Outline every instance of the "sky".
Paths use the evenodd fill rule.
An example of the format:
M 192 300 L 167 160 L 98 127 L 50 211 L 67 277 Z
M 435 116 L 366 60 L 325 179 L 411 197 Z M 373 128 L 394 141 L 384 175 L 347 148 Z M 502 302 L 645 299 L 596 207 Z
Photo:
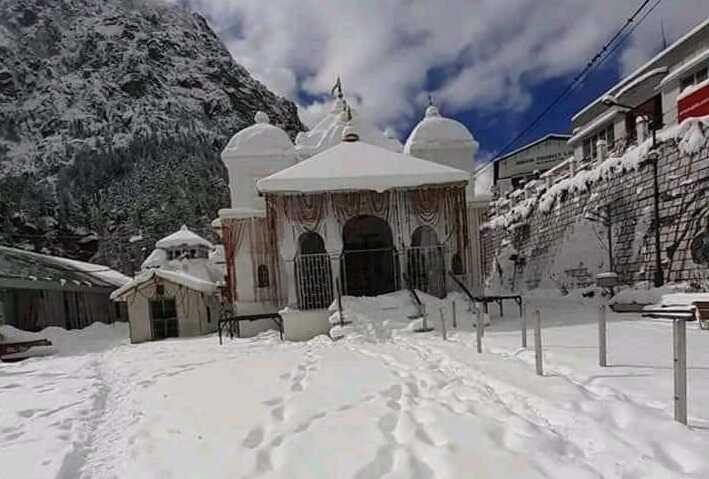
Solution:
M 323 116 L 331 100 L 330 89 L 339 75 L 346 95 L 357 108 L 381 127 L 393 127 L 403 141 L 422 116 L 430 95 L 443 114 L 465 123 L 480 144 L 479 160 L 489 159 L 500 152 L 561 91 L 638 8 L 643 0 L 175 0 L 204 15 L 226 44 L 235 59 L 272 90 L 296 102 L 302 120 L 309 126 Z M 709 16 L 709 0 L 661 0 L 658 6 L 611 57 L 572 95 L 515 146 L 524 144 L 551 132 L 568 133 L 571 116 L 661 49 L 664 34 L 670 43 Z M 651 0 L 646 10 L 657 1 Z

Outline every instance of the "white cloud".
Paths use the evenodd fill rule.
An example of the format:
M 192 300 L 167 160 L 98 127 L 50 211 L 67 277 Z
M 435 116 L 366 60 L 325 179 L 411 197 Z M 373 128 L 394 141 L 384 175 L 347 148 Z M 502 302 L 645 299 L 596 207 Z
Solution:
M 316 99 L 328 93 L 336 77 L 341 74 L 347 94 L 357 96 L 367 114 L 381 124 L 405 125 L 419 115 L 425 96 L 421 92 L 432 77 L 436 80 L 435 99 L 448 114 L 473 108 L 482 113 L 523 110 L 531 104 L 530 87 L 544 80 L 579 71 L 587 61 L 639 5 L 641 1 L 594 0 L 448 0 L 444 2 L 419 0 L 192 0 L 195 9 L 204 13 L 223 37 L 234 57 L 269 87 L 297 101 L 302 92 Z M 673 40 L 709 15 L 709 3 L 704 0 L 665 1 L 631 37 L 621 58 L 623 70 L 627 72 L 652 55 L 661 43 L 659 21 L 663 19 L 668 39 Z M 317 102 L 300 108 L 303 118 L 307 124 L 323 112 L 323 106 Z

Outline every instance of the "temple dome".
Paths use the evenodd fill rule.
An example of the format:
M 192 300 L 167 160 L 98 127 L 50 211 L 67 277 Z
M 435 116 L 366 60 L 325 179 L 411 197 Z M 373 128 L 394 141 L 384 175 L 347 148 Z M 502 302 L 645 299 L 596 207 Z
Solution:
M 228 172 L 232 214 L 240 211 L 239 215 L 259 216 L 265 208 L 265 201 L 259 197 L 255 184 L 257 180 L 293 165 L 298 161 L 295 148 L 286 132 L 270 123 L 268 116 L 264 112 L 258 111 L 255 116 L 255 124 L 244 129 L 234 135 L 223 151 L 221 156 Z
M 233 136 L 222 153 L 222 158 L 226 161 L 227 158 L 234 157 L 252 157 L 257 156 L 292 155 L 294 152 L 294 146 L 286 132 L 270 123 L 269 116 L 265 113 L 260 111 L 255 114 L 255 124 L 240 131 Z
M 425 116 L 412 131 L 404 147 L 404 152 L 417 157 L 416 150 L 422 150 L 427 149 L 432 150 L 450 148 L 472 148 L 470 163 L 472 167 L 472 157 L 478 149 L 478 144 L 469 130 L 462 124 L 455 120 L 441 116 L 438 110 L 435 106 L 431 105 L 426 110 Z
M 184 246 L 203 246 L 211 249 L 213 247 L 211 243 L 190 230 L 186 225 L 183 225 L 178 231 L 167 236 L 159 240 L 155 243 L 156 248 L 166 249 Z

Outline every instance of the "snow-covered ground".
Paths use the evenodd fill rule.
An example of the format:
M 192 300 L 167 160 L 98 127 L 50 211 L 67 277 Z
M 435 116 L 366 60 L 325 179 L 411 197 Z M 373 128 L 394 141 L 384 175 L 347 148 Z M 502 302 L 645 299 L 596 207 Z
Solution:
M 575 296 L 529 298 L 544 310 L 545 378 L 534 375 L 532 350 L 521 350 L 516 307 L 508 306 L 504 320 L 493 316 L 484 338 L 484 354 L 476 354 L 472 319 L 459 296 L 458 330 L 449 329 L 445 343 L 438 332 L 414 334 L 409 298 L 400 292 L 384 298 L 346 300 L 346 316 L 355 322 L 341 331 L 346 336 L 335 342 L 323 337 L 304 343 L 281 343 L 274 332 L 219 344 L 215 336 L 129 345 L 125 326 L 92 325 L 96 331 L 64 333 L 73 339 L 57 342 L 59 354 L 0 366 L 0 475 L 16 478 L 218 478 L 222 477 L 355 478 L 399 477 L 404 478 L 506 477 L 525 478 L 661 478 L 709 476 L 709 333 L 688 327 L 689 395 L 690 428 L 672 422 L 671 326 L 630 315 L 609 315 L 609 368 L 597 367 L 595 320 L 599 301 Z M 433 324 L 439 326 L 436 302 L 428 300 Z

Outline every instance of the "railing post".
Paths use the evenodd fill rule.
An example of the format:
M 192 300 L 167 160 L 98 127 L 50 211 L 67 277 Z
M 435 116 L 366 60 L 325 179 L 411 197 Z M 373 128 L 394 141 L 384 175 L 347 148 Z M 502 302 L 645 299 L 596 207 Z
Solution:
M 687 425 L 687 375 L 686 352 L 686 321 L 683 319 L 673 319 L 673 326 L 674 384 L 674 417 L 675 421 Z
M 453 327 L 457 329 L 457 319 L 456 302 L 454 301 L 452 301 L 452 321 Z
M 599 354 L 599 367 L 607 367 L 607 335 L 606 328 L 607 330 L 606 309 L 606 305 L 601 305 L 599 309 L 598 322 L 598 332 Z
M 447 333 L 445 317 L 443 308 L 441 308 L 440 311 L 440 319 L 441 323 L 442 337 L 445 342 L 447 339 Z
M 483 319 L 483 313 L 478 309 L 477 319 L 476 332 L 476 336 L 477 352 L 482 354 L 482 341 Z
M 527 311 L 526 304 L 523 308 L 521 318 L 521 338 L 522 348 L 527 348 Z
M 534 337 L 535 349 L 535 356 L 536 374 L 542 376 L 543 374 L 543 360 L 542 349 L 541 326 L 541 313 L 538 308 L 535 312 Z

